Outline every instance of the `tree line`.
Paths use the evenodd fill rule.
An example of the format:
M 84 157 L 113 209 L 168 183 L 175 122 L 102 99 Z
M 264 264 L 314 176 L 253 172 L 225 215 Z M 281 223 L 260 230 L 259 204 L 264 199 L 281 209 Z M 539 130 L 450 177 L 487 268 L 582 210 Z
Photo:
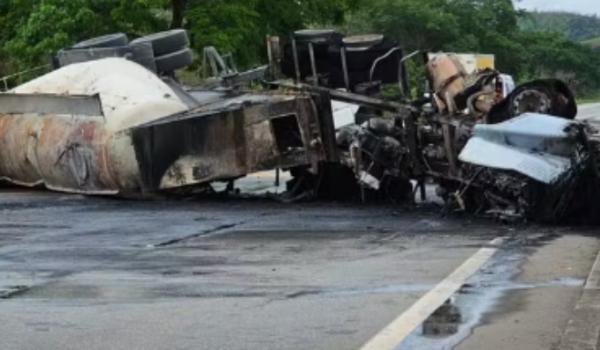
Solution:
M 522 30 L 538 32 L 540 31 L 561 33 L 570 39 L 581 42 L 600 37 L 600 20 L 597 15 L 586 15 L 564 12 L 557 12 L 553 11 L 545 12 L 534 11 L 528 13 L 519 20 L 519 25 Z
M 125 32 L 132 38 L 153 32 L 182 27 L 189 31 L 192 49 L 201 53 L 203 47 L 213 45 L 223 52 L 232 52 L 240 66 L 249 67 L 265 61 L 265 38 L 267 34 L 286 36 L 295 29 L 325 27 L 337 29 L 347 34 L 370 33 L 382 33 L 394 38 L 408 50 L 422 50 L 495 54 L 498 68 L 521 81 L 542 77 L 559 77 L 571 83 L 579 96 L 583 97 L 600 92 L 600 51 L 578 42 L 572 36 L 595 31 L 582 24 L 574 33 L 533 29 L 524 25 L 532 14 L 515 9 L 512 0 L 311 0 L 293 1 L 271 0 L 1 0 L 0 5 L 0 77 L 15 72 L 47 63 L 51 54 L 59 49 L 88 38 L 114 32 Z

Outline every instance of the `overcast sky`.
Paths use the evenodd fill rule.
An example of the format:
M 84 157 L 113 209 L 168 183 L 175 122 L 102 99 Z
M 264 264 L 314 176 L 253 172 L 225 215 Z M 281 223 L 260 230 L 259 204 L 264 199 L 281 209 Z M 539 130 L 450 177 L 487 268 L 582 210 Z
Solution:
M 515 1 L 517 7 L 528 9 L 537 9 L 542 11 L 559 10 L 589 14 L 595 14 L 600 15 L 600 0 L 522 0 L 520 1 Z

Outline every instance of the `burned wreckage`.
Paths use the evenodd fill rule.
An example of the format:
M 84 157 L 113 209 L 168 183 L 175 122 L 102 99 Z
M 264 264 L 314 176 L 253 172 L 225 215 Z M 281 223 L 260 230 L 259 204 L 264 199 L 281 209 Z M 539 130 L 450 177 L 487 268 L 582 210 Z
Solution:
M 290 170 L 293 177 L 288 186 L 287 200 L 311 197 L 348 198 L 383 198 L 412 201 L 418 191 L 423 199 L 431 182 L 437 186 L 436 193 L 446 201 L 444 209 L 522 216 L 539 222 L 594 215 L 593 200 L 598 189 L 598 144 L 593 128 L 574 119 L 578 111 L 571 91 L 559 80 L 537 80 L 507 91 L 504 76 L 489 66 L 469 72 L 454 54 L 423 55 L 416 52 L 406 56 L 396 42 L 375 34 L 348 38 L 327 30 L 307 30 L 294 33 L 282 47 L 276 37 L 268 40 L 269 66 L 242 73 L 217 54 L 203 64 L 214 68 L 217 85 L 189 88 L 179 83 L 174 72 L 192 63 L 185 32 L 176 30 L 128 42 L 123 35 L 102 36 L 61 51 L 54 71 L 0 95 L 0 179 L 24 186 L 42 185 L 53 190 L 132 197 L 148 197 L 190 189 L 209 188 L 213 181 L 227 182 L 230 191 L 234 180 L 254 172 L 276 169 Z M 422 57 L 427 84 L 423 99 L 410 100 L 406 60 Z M 382 99 L 382 86 L 396 83 L 401 96 L 395 99 Z M 261 80 L 262 90 L 244 90 L 244 82 Z
M 404 98 L 404 102 L 395 102 L 378 97 L 382 83 L 398 83 L 400 92 L 409 91 L 405 62 L 419 53 L 403 56 L 402 49 L 382 36 L 370 35 L 344 38 L 330 31 L 301 31 L 296 34 L 282 59 L 282 72 L 295 79 L 296 84 L 280 83 L 285 86 L 326 95 L 332 99 L 359 105 L 363 108 L 361 121 L 336 129 L 336 139 L 341 163 L 351 170 L 359 185 L 364 200 L 365 189 L 396 199 L 414 201 L 417 191 L 425 201 L 427 184 L 436 184 L 436 194 L 445 201 L 444 211 L 455 210 L 492 214 L 503 217 L 516 217 L 545 222 L 562 222 L 573 219 L 595 219 L 595 203 L 600 185 L 598 174 L 600 140 L 591 126 L 574 120 L 577 114 L 577 108 L 573 94 L 565 83 L 552 79 L 536 80 L 508 90 L 503 81 L 508 78 L 489 66 L 468 73 L 455 54 L 422 55 L 427 85 L 425 98 L 418 100 Z
M 318 115 L 310 95 L 298 94 L 240 92 L 226 85 L 237 86 L 239 82 L 255 78 L 233 73 L 221 77 L 220 88 L 202 89 L 186 88 L 178 82 L 173 72 L 190 64 L 186 33 L 180 29 L 134 40 L 130 43 L 122 33 L 93 39 L 58 52 L 56 70 L 0 95 L 0 179 L 23 186 L 43 186 L 53 190 L 85 194 L 145 198 L 192 188 L 204 188 L 213 181 L 230 181 L 258 171 L 316 164 L 327 160 L 320 144 L 310 144 L 312 140 L 322 138 Z

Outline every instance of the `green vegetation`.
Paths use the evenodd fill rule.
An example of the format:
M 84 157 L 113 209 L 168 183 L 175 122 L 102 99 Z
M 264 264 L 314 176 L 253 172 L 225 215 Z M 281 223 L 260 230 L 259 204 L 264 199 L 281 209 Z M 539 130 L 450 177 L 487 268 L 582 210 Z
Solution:
M 581 98 L 577 99 L 577 103 L 579 104 L 592 103 L 599 103 L 600 101 L 600 93 L 598 93 L 594 95 L 589 95 L 584 98 Z
M 599 48 L 600 46 L 600 36 L 597 37 L 583 41 L 582 43 L 583 43 L 590 46 L 595 48 Z
M 511 0 L 429 0 L 425 1 L 407 0 L 364 0 L 363 10 L 348 15 L 345 23 L 341 26 L 341 30 L 349 33 L 364 32 L 380 32 L 396 38 L 410 51 L 417 49 L 439 51 L 488 53 L 495 54 L 498 69 L 514 76 L 519 83 L 536 78 L 554 77 L 562 79 L 569 83 L 579 97 L 583 97 L 596 94 L 600 89 L 600 51 L 567 38 L 563 32 L 521 29 L 523 21 L 536 15 L 515 10 Z
M 600 19 L 596 16 L 585 15 L 563 12 L 530 12 L 524 14 L 519 21 L 520 28 L 525 31 L 542 32 L 553 32 L 563 34 L 568 38 L 575 41 L 585 41 L 600 36 Z
M 408 50 L 422 50 L 489 53 L 496 56 L 497 67 L 502 71 L 512 75 L 521 82 L 535 78 L 556 77 L 566 80 L 574 89 L 579 97 L 595 96 L 600 90 L 600 52 L 593 43 L 600 43 L 600 20 L 592 16 L 582 16 L 563 13 L 525 13 L 515 9 L 511 0 L 313 0 L 293 1 L 271 0 L 1 0 L 0 5 L 0 76 L 48 63 L 50 55 L 58 49 L 90 37 L 115 32 L 126 32 L 131 38 L 152 32 L 177 27 L 189 29 L 192 48 L 200 54 L 204 46 L 213 45 L 223 52 L 233 52 L 240 67 L 249 67 L 265 61 L 264 38 L 268 33 L 285 37 L 293 30 L 309 27 L 334 27 L 347 34 L 379 32 L 397 39 Z M 413 67 L 416 74 L 419 67 Z

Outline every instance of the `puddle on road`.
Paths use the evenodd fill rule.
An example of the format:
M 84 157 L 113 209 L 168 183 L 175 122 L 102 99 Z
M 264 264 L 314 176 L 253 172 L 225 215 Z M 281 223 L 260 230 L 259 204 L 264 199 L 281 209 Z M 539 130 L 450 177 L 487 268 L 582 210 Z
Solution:
M 422 325 L 422 335 L 429 337 L 440 337 L 449 336 L 457 333 L 461 323 L 462 323 L 462 315 L 459 308 L 455 305 L 451 299 L 450 299 L 430 316 Z
M 540 283 L 515 283 L 510 281 L 519 273 L 519 267 L 522 261 L 526 258 L 525 254 L 506 251 L 499 251 L 497 256 L 489 263 L 475 276 L 445 305 L 439 309 L 401 344 L 397 350 L 448 350 L 454 348 L 471 335 L 474 329 L 482 323 L 484 317 L 493 311 L 499 305 L 501 298 L 511 291 L 532 289 L 543 287 L 582 287 L 586 281 L 579 279 L 566 278 Z

